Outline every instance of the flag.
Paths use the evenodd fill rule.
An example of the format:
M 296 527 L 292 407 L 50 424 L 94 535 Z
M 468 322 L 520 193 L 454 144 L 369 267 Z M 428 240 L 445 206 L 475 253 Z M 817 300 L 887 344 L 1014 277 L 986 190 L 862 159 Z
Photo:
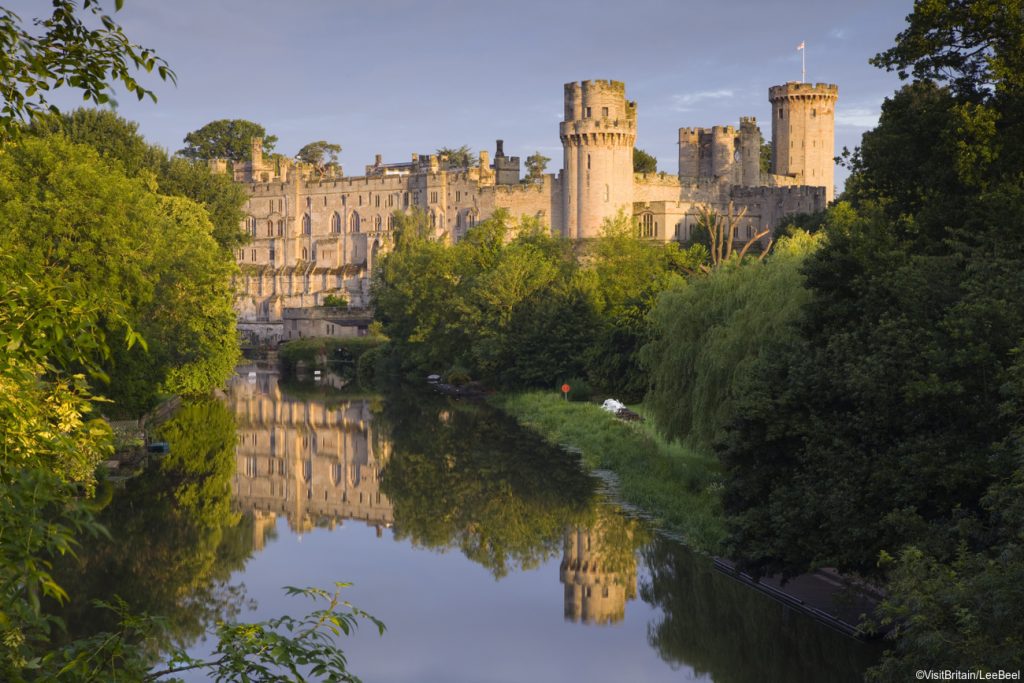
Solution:
M 799 51 L 800 50 L 804 50 L 805 48 L 805 41 L 802 41 L 797 47 L 796 49 Z

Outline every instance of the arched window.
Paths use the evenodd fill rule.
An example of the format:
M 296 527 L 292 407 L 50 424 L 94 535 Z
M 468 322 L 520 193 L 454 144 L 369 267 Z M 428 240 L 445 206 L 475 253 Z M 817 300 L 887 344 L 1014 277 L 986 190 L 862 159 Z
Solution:
M 308 256 L 308 251 L 306 247 L 302 247 L 302 260 L 307 260 Z
M 314 243 L 312 246 L 311 255 L 312 253 L 312 260 L 315 261 L 317 260 L 317 245 Z
M 277 222 L 277 236 L 283 236 L 283 221 L 284 220 L 280 219 Z
M 653 214 L 649 212 L 642 214 L 641 221 L 641 237 L 656 237 L 657 235 L 656 225 Z
M 375 218 L 375 230 L 379 232 L 381 230 L 382 226 L 382 217 L 378 214 Z
M 273 234 L 273 221 L 268 219 L 267 224 L 267 236 L 272 238 Z
M 336 486 L 340 484 L 342 480 L 343 473 L 343 469 L 341 463 L 333 463 L 331 467 L 331 477 L 332 483 Z
M 353 212 L 350 217 L 350 232 L 355 233 L 360 233 L 360 219 L 358 213 Z
M 303 230 L 303 234 L 310 235 L 311 233 L 311 218 L 308 213 L 304 215 L 302 221 Z
M 331 229 L 332 233 L 341 233 L 341 217 L 337 212 L 333 212 L 331 219 Z

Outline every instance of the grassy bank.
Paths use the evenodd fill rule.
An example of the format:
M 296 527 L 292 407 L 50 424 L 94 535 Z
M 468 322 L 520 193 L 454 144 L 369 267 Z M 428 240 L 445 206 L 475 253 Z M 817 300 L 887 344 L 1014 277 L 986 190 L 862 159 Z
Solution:
M 720 501 L 720 468 L 714 456 L 667 442 L 659 436 L 651 423 L 625 423 L 594 404 L 566 402 L 555 392 L 532 392 L 523 394 L 501 395 L 491 399 L 494 404 L 517 419 L 524 426 L 538 433 L 553 444 L 579 448 L 587 467 L 611 470 L 618 476 L 622 499 L 653 515 L 664 528 L 681 533 L 692 548 L 709 553 L 717 552 L 725 533 Z
M 301 361 L 311 367 L 321 367 L 325 363 L 343 363 L 354 364 L 363 353 L 386 342 L 385 338 L 372 336 L 362 337 L 311 337 L 289 341 L 280 346 L 278 352 L 279 361 L 288 372 L 292 370 Z

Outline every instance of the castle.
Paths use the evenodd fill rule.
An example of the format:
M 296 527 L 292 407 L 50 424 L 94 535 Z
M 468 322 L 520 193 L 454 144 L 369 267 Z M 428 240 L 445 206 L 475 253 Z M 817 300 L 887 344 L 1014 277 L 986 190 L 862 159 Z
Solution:
M 688 241 L 704 207 L 724 213 L 731 203 L 737 216 L 745 210 L 735 239 L 742 244 L 764 230 L 773 231 L 787 215 L 823 210 L 834 194 L 834 110 L 839 91 L 835 85 L 792 82 L 769 88 L 772 109 L 770 173 L 761 172 L 761 132 L 754 117 L 741 118 L 739 127 L 679 128 L 678 175 L 633 173 L 633 153 L 637 128 L 637 105 L 626 99 L 623 82 L 596 80 L 564 85 L 564 117 L 558 126 L 563 149 L 563 169 L 536 180 L 520 181 L 519 157 L 507 157 L 499 139 L 494 160 L 483 150 L 475 167 L 456 167 L 437 155 L 413 155 L 409 162 L 384 164 L 380 154 L 361 177 L 345 177 L 339 173 L 315 178 L 311 169 L 284 161 L 264 161 L 261 140 L 253 140 L 251 161 L 234 167 L 234 179 L 248 186 L 245 226 L 253 241 L 236 253 L 240 267 L 239 330 L 253 340 L 272 342 L 304 336 L 357 334 L 365 328 L 365 319 L 323 310 L 327 296 L 342 296 L 356 309 L 368 306 L 370 274 L 379 255 L 389 247 L 394 212 L 421 208 L 439 234 L 458 241 L 475 224 L 503 208 L 512 216 L 535 216 L 560 235 L 576 240 L 597 237 L 603 221 L 623 211 L 637 219 L 643 238 L 662 241 Z M 212 160 L 212 169 L 227 171 L 224 161 Z

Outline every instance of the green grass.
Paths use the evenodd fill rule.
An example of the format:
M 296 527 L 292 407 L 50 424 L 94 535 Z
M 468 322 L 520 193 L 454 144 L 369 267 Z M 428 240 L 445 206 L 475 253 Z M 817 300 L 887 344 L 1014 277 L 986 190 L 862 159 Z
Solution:
M 517 419 L 519 423 L 543 436 L 550 443 L 580 449 L 585 464 L 590 468 L 611 470 L 618 476 L 621 499 L 638 507 L 655 518 L 662 528 L 681 534 L 689 546 L 701 552 L 714 553 L 719 551 L 725 532 L 720 496 L 722 487 L 720 466 L 713 455 L 691 449 L 677 443 L 668 443 L 658 434 L 650 421 L 629 423 L 621 421 L 595 404 L 566 402 L 554 392 L 531 392 L 522 394 L 500 395 L 491 399 L 494 404 Z

